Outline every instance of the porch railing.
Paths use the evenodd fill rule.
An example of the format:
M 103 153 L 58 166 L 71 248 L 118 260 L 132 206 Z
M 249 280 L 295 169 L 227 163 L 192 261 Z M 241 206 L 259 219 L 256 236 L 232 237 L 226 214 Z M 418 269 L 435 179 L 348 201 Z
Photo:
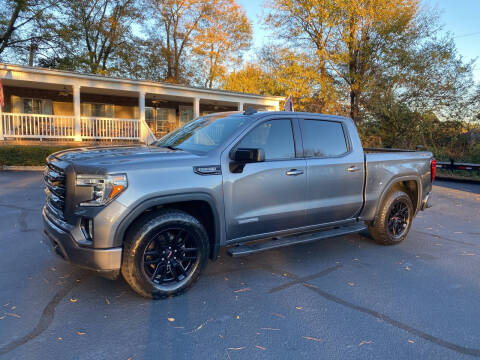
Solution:
M 105 117 L 81 117 L 77 132 L 76 131 L 76 120 L 74 116 L 47 115 L 14 113 L 0 113 L 0 138 L 25 138 L 48 139 L 103 140 L 126 140 L 141 141 L 146 143 L 150 143 L 156 140 L 155 137 L 145 122 L 141 123 L 140 119 L 103 118 Z
M 124 140 L 140 140 L 140 121 L 136 119 L 105 118 L 99 117 L 81 117 L 81 137 L 85 139 L 100 139 L 111 140 L 115 139 Z
M 1 129 L 4 137 L 19 138 L 57 138 L 61 139 L 70 138 L 74 138 L 75 134 L 75 118 L 71 116 L 47 115 L 33 114 L 7 113 L 1 113 Z

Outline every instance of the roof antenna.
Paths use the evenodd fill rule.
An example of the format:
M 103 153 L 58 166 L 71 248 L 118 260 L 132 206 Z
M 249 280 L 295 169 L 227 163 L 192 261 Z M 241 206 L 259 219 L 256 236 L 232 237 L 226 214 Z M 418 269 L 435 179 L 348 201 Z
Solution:
M 257 111 L 257 110 L 250 106 L 244 111 L 244 113 L 242 114 L 247 115 L 252 115 L 258 112 Z

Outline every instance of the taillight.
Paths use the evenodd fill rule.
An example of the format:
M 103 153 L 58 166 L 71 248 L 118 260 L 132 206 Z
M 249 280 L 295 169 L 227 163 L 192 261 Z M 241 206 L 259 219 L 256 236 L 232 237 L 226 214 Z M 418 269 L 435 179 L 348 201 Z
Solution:
M 436 159 L 432 159 L 431 162 L 431 182 L 433 183 L 434 179 L 435 181 L 436 171 Z

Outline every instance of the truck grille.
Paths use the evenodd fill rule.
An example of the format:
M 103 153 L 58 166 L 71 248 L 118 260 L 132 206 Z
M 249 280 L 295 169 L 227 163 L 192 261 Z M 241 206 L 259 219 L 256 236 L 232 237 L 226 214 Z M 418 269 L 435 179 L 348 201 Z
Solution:
M 44 181 L 46 186 L 45 190 L 47 197 L 46 201 L 48 209 L 56 218 L 64 219 L 65 195 L 66 191 L 65 180 L 65 173 L 61 168 L 57 167 L 48 162 L 44 172 Z

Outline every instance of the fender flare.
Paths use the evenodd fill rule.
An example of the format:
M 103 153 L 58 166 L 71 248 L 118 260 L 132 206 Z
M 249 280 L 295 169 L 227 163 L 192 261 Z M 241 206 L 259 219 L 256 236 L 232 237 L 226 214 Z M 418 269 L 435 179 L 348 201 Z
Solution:
M 191 201 L 205 201 L 210 206 L 214 219 L 214 223 L 215 237 L 213 242 L 213 246 L 211 250 L 210 257 L 213 261 L 217 258 L 219 252 L 221 239 L 221 227 L 220 218 L 214 198 L 210 195 L 206 193 L 195 192 L 193 193 L 172 194 L 163 196 L 158 196 L 145 199 L 134 205 L 134 208 L 129 212 L 127 216 L 122 219 L 114 234 L 114 246 L 123 246 L 123 243 L 126 232 L 130 225 L 146 210 L 155 206 L 165 205 L 172 203 Z
M 423 192 L 421 180 L 418 175 L 408 175 L 406 176 L 398 176 L 391 179 L 383 189 L 380 195 L 374 210 L 374 216 L 373 221 L 375 221 L 379 207 L 382 203 L 389 190 L 397 183 L 404 181 L 415 181 L 417 184 L 418 193 L 417 191 L 417 207 L 416 205 L 414 216 L 417 214 L 422 197 L 422 190 Z

